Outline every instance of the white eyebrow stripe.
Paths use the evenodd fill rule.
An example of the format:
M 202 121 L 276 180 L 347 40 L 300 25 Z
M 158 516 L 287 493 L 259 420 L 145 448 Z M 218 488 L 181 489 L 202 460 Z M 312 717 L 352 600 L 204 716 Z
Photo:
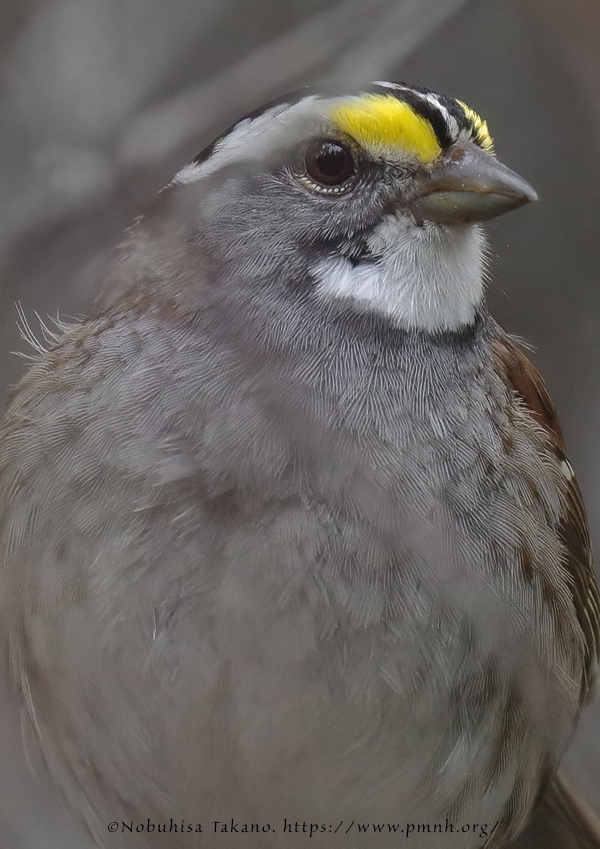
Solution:
M 178 172 L 176 174 L 167 185 L 167 187 L 175 185 L 183 185 L 192 183 L 198 181 L 202 176 L 201 163 L 191 162 L 186 165 Z
M 401 84 L 387 81 L 374 81 L 374 85 L 394 90 L 406 90 L 407 86 L 402 86 Z
M 189 184 L 200 180 L 229 164 L 246 160 L 252 160 L 256 154 L 265 155 L 266 151 L 286 142 L 289 136 L 290 126 L 305 121 L 311 126 L 317 116 L 315 112 L 315 104 L 320 98 L 316 95 L 311 95 L 294 104 L 279 104 L 266 110 L 255 117 L 242 119 L 230 132 L 217 141 L 211 154 L 202 162 L 196 163 L 192 162 L 182 168 L 171 181 L 170 185 Z
M 449 131 L 451 138 L 456 139 L 459 133 L 459 127 L 457 121 L 451 114 L 446 107 L 435 94 L 426 94 L 418 93 L 433 106 L 436 106 L 443 116 Z

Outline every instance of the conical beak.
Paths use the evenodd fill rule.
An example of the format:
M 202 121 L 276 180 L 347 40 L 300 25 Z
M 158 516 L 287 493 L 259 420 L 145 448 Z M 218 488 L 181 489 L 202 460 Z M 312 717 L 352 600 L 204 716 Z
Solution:
M 537 194 L 527 182 L 472 142 L 458 142 L 450 148 L 442 159 L 434 167 L 430 174 L 424 177 L 416 198 L 409 207 L 418 222 L 431 221 L 443 223 L 461 223 L 482 221 L 498 216 L 538 198 Z

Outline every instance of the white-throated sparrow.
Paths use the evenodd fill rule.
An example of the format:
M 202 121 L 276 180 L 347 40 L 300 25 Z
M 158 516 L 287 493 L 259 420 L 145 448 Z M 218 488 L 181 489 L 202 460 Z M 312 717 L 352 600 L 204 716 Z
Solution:
M 178 833 L 176 845 L 231 846 L 236 839 L 213 822 L 261 825 L 243 837 L 245 848 L 305 845 L 307 833 L 283 829 L 299 821 L 325 826 L 311 838 L 320 846 L 396 846 L 400 838 L 388 826 L 398 822 L 415 847 L 496 847 L 522 831 L 545 783 L 551 779 L 597 671 L 599 598 L 591 564 L 586 518 L 551 401 L 536 370 L 487 313 L 483 300 L 485 240 L 479 223 L 536 198 L 528 184 L 496 160 L 486 124 L 461 102 L 406 85 L 377 84 L 365 92 L 290 98 L 238 123 L 175 178 L 131 228 L 116 255 L 103 304 L 86 320 L 67 329 L 24 377 L 12 398 L 0 439 L 1 617 L 9 637 L 11 668 L 56 783 L 104 846 L 166 846 L 169 839 L 149 823 L 202 824 L 202 833 Z M 386 823 L 372 839 L 358 825 Z

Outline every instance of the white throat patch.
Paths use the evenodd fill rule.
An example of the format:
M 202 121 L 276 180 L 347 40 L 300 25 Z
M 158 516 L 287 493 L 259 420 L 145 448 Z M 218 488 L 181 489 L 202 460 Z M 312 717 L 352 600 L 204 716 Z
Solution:
M 373 232 L 367 242 L 374 259 L 354 264 L 342 257 L 332 256 L 321 262 L 314 269 L 318 293 L 323 297 L 349 299 L 362 309 L 375 311 L 390 316 L 397 325 L 407 329 L 440 330 L 455 330 L 472 322 L 483 292 L 485 237 L 477 225 L 440 225 L 427 222 L 419 227 L 408 216 L 390 215 Z

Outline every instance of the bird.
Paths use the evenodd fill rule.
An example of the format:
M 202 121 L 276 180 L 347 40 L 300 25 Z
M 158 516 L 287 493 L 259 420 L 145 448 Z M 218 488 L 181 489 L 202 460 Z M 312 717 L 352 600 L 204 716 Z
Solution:
M 402 836 L 418 849 L 505 846 L 523 834 L 542 804 L 575 822 L 577 804 L 557 772 L 560 760 L 598 677 L 600 614 L 585 511 L 549 391 L 519 344 L 494 321 L 485 303 L 489 256 L 483 222 L 538 199 L 533 187 L 497 159 L 487 123 L 465 103 L 421 87 L 382 82 L 288 94 L 237 122 L 173 178 L 128 229 L 114 254 L 99 300 L 86 317 L 57 328 L 14 390 L 0 432 L 0 621 L 7 663 L 33 739 L 66 803 L 102 847 L 235 846 L 242 832 L 244 847 L 395 847 Z

